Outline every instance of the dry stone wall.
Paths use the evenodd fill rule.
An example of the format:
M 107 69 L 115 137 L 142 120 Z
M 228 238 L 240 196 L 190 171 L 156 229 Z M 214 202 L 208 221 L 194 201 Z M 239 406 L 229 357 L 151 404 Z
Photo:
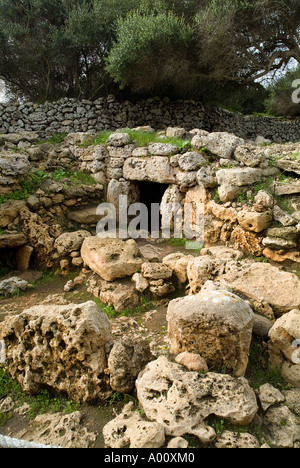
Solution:
M 75 99 L 65 98 L 57 102 L 47 102 L 41 105 L 30 102 L 20 104 L 16 103 L 0 103 L 0 133 L 12 133 L 22 131 L 35 131 L 42 135 L 63 132 L 77 132 L 98 131 L 104 129 L 130 128 L 143 125 L 149 125 L 156 129 L 162 129 L 171 125 L 183 127 L 188 129 L 201 128 L 210 132 L 217 131 L 224 131 L 233 133 L 244 138 L 255 138 L 258 134 L 275 142 L 300 141 L 300 130 L 299 119 L 291 120 L 284 120 L 270 117 L 252 116 L 245 116 L 219 108 L 207 109 L 200 102 L 181 100 L 172 102 L 167 98 L 162 99 L 154 98 L 134 103 L 127 101 L 118 103 L 113 95 L 106 98 L 101 98 L 93 102 L 85 100 L 79 101 Z

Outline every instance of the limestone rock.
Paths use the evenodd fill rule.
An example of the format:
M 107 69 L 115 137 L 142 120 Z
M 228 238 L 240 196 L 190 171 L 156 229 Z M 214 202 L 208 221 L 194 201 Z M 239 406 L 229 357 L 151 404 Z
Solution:
M 284 315 L 275 322 L 269 333 L 270 340 L 269 343 L 269 366 L 272 368 L 280 368 L 284 379 L 296 387 L 300 387 L 300 353 L 299 349 L 300 345 L 300 310 L 296 309 Z
M 114 133 L 110 135 L 110 136 L 107 140 L 106 144 L 109 146 L 120 147 L 125 146 L 131 143 L 131 140 L 129 134 L 125 133 Z
M 105 370 L 107 366 L 106 346 L 111 340 L 111 333 L 109 320 L 97 307 L 93 301 L 78 305 L 72 304 L 62 306 L 52 305 L 42 305 L 33 307 L 16 316 L 8 317 L 0 325 L 0 337 L 5 341 L 7 364 L 10 375 L 18 382 L 26 393 L 37 394 L 46 386 L 55 392 L 64 393 L 77 402 L 93 401 L 97 398 L 104 399 L 111 395 L 111 391 Z
M 207 247 L 202 249 L 200 255 L 203 256 L 209 255 L 216 259 L 225 261 L 228 260 L 240 260 L 243 258 L 243 254 L 240 250 L 236 250 L 229 247 L 223 246 L 210 246 L 212 247 Z
M 25 291 L 28 285 L 28 282 L 20 278 L 16 277 L 11 277 L 11 278 L 3 280 L 0 283 L 0 295 L 12 294 L 16 293 L 19 289 Z
M 64 257 L 75 251 L 79 251 L 85 238 L 92 236 L 88 231 L 82 230 L 74 232 L 65 233 L 58 237 L 55 242 L 54 245 L 60 257 Z
M 263 248 L 261 243 L 262 239 L 252 232 L 244 230 L 241 226 L 237 226 L 232 232 L 231 237 L 231 241 L 233 245 L 234 249 L 240 250 L 244 253 L 248 253 L 248 254 L 256 256 L 260 256 L 263 252 Z
M 276 313 L 280 315 L 300 307 L 300 281 L 295 274 L 282 271 L 275 267 L 268 264 L 254 262 L 250 264 L 231 264 L 227 269 L 223 277 L 227 283 L 237 294 L 241 294 L 250 300 L 259 300 L 263 298 L 269 303 Z
M 143 340 L 134 341 L 129 338 L 124 337 L 122 340 L 115 342 L 108 358 L 108 365 L 110 376 L 110 384 L 113 390 L 123 394 L 129 393 L 133 390 L 137 376 L 153 358 L 150 349 L 149 343 Z
M 190 261 L 195 258 L 191 255 L 186 255 L 180 252 L 176 252 L 167 256 L 163 258 L 163 263 L 169 267 L 177 278 L 180 287 L 186 283 L 188 279 L 187 269 Z
M 206 362 L 205 359 L 200 356 L 200 354 L 185 352 L 183 352 L 176 356 L 175 360 L 177 363 L 182 365 L 189 369 L 189 370 L 203 373 L 207 373 L 208 371 L 208 367 Z
M 179 157 L 179 166 L 181 170 L 189 172 L 192 171 L 196 171 L 207 164 L 206 160 L 200 153 L 194 152 L 188 152 Z
M 96 236 L 97 237 L 89 237 L 84 240 L 81 251 L 81 256 L 83 259 L 85 264 L 106 281 L 113 281 L 116 279 L 131 276 L 140 268 L 143 262 L 139 250 L 137 243 L 133 240 L 124 241 L 117 239 L 102 239 Z
M 238 187 L 230 184 L 224 183 L 219 186 L 218 191 L 220 198 L 220 200 L 224 203 L 231 201 L 236 199 L 241 192 L 241 187 Z
M 286 227 L 291 226 L 293 226 L 297 224 L 296 220 L 286 212 L 283 210 L 277 205 L 275 205 L 273 209 L 273 215 L 275 220 L 279 222 L 284 226 Z
M 119 204 L 121 195 L 128 197 L 127 204 L 126 208 L 135 203 L 139 201 L 140 192 L 138 186 L 135 182 L 125 181 L 121 182 L 113 179 L 109 183 L 107 189 L 107 202 L 115 206 L 117 211 L 117 216 L 119 216 Z
M 142 419 L 138 412 L 133 411 L 133 403 L 128 403 L 123 409 L 122 413 L 104 427 L 103 432 L 105 447 L 110 448 L 137 448 L 141 449 L 158 448 L 163 447 L 165 440 L 165 433 L 163 425 L 155 422 L 149 422 Z
M 136 290 L 142 293 L 149 287 L 149 283 L 147 279 L 143 277 L 144 276 L 140 273 L 135 273 L 132 278 L 132 280 L 135 284 L 135 288 L 138 289 Z
M 274 198 L 268 193 L 262 190 L 258 192 L 258 193 L 255 197 L 253 207 L 255 211 L 260 212 L 269 211 L 267 210 L 273 209 L 274 203 Z
M 197 176 L 196 176 L 198 184 L 201 185 L 206 188 L 214 188 L 218 185 L 216 175 L 215 177 L 215 173 L 211 168 L 203 167 L 197 172 Z
M 113 282 L 115 283 L 107 283 L 101 287 L 100 295 L 100 299 L 103 303 L 113 307 L 116 312 L 121 312 L 127 309 L 134 309 L 138 305 L 139 301 L 139 297 L 135 291 L 134 287 L 130 285 L 121 284 Z
M 179 152 L 177 146 L 171 144 L 159 143 L 149 144 L 148 149 L 150 155 L 157 156 L 170 156 L 174 155 Z
M 37 416 L 30 424 L 28 429 L 25 435 L 18 436 L 28 441 L 64 448 L 90 448 L 96 440 L 96 434 L 87 429 L 82 421 L 82 415 L 79 411 L 69 414 L 62 413 L 50 414 L 45 414 Z
M 207 135 L 197 135 L 193 138 L 191 143 L 193 147 L 198 149 L 207 148 L 207 149 L 221 158 L 230 159 L 233 155 L 235 149 L 240 145 L 244 144 L 244 140 L 232 134 L 225 132 L 214 132 Z
M 170 282 L 166 282 L 162 279 L 158 279 L 160 280 L 154 280 L 150 281 L 150 288 L 149 288 L 151 293 L 159 297 L 162 297 L 167 296 L 175 291 L 175 289 L 174 285 Z
M 188 448 L 188 441 L 181 437 L 174 437 L 176 438 L 172 438 L 168 444 L 167 448 L 170 449 L 174 448 L 177 449 L 183 449 Z
M 67 214 L 68 219 L 71 221 L 80 225 L 95 225 L 100 221 L 101 217 L 102 216 L 97 214 L 97 207 L 95 206 L 90 206 L 73 211 L 69 211 Z
M 295 443 L 300 441 L 300 419 L 295 416 L 287 407 L 283 406 L 282 407 L 269 409 L 264 418 L 264 426 L 268 435 L 267 437 L 271 445 L 280 448 L 293 448 Z
M 26 209 L 26 204 L 24 201 L 18 200 L 10 200 L 0 205 L 0 228 L 5 228 L 17 218 L 22 210 Z
M 279 403 L 283 403 L 285 400 L 285 398 L 279 390 L 275 388 L 271 385 L 267 383 L 259 387 L 259 398 L 263 411 L 266 411 L 272 406 Z
M 300 159 L 299 154 L 298 154 L 296 159 L 292 158 L 294 159 L 283 158 L 278 161 L 278 167 L 283 170 L 287 172 L 294 172 L 299 175 L 300 175 Z
M 208 367 L 219 368 L 224 365 L 238 376 L 244 375 L 248 364 L 248 356 L 251 342 L 254 319 L 254 315 L 250 307 L 240 298 L 226 291 L 209 291 L 200 293 L 195 296 L 189 296 L 173 300 L 169 304 L 167 315 L 168 327 L 168 334 L 171 345 L 171 353 L 178 354 L 184 351 L 198 353 L 207 361 Z
M 260 165 L 260 164 L 266 160 L 266 157 L 264 153 L 258 148 L 254 146 L 250 145 L 243 145 L 245 146 L 240 146 L 236 148 L 235 153 L 235 159 L 243 163 L 247 166 L 253 168 Z
M 41 217 L 35 213 L 31 213 L 28 209 L 20 212 L 20 224 L 23 232 L 26 236 L 30 244 L 34 246 L 35 252 L 35 259 L 38 264 L 39 268 L 44 268 L 52 267 L 57 256 L 54 246 L 55 239 L 51 234 L 51 228 L 45 223 L 43 221 Z
M 245 425 L 250 423 L 256 415 L 258 409 L 254 392 L 244 378 L 236 379 L 228 375 L 210 373 L 203 375 L 196 372 L 186 371 L 181 365 L 169 362 L 166 357 L 159 357 L 156 361 L 152 361 L 140 374 L 136 383 L 138 400 L 147 418 L 160 424 L 164 427 L 167 435 L 179 437 L 185 434 L 194 434 L 204 443 L 209 443 L 216 438 L 215 431 L 204 421 L 212 414 L 226 420 L 235 425 Z
M 25 235 L 21 233 L 17 233 L 19 234 L 4 234 L 0 235 L 0 249 L 5 249 L 21 247 L 27 244 L 27 239 Z
M 128 180 L 137 181 L 146 181 L 150 182 L 170 184 L 175 183 L 175 179 L 174 170 L 171 166 L 169 157 L 152 156 L 154 157 L 144 159 L 138 158 L 129 158 L 125 161 L 123 170 L 124 178 Z
M 220 268 L 222 263 L 218 260 L 214 260 L 208 255 L 198 257 L 194 257 L 188 264 L 187 269 L 187 274 L 189 282 L 191 293 L 195 294 L 199 292 L 201 288 L 208 280 L 212 280 L 217 274 Z
M 172 270 L 166 265 L 161 263 L 143 263 L 142 266 L 142 275 L 149 280 L 170 279 L 172 278 L 172 274 L 173 274 Z
M 241 187 L 245 186 L 252 185 L 257 182 L 262 178 L 263 174 L 262 169 L 252 168 L 235 168 L 231 169 L 222 169 L 217 171 L 216 175 L 219 185 L 231 185 Z
M 216 448 L 221 449 L 256 449 L 261 447 L 257 439 L 253 435 L 246 433 L 236 433 L 229 431 L 224 431 L 218 439 L 215 445 Z
M 273 215 L 271 211 L 268 211 L 260 213 L 253 211 L 243 210 L 238 213 L 238 221 L 241 227 L 246 230 L 255 232 L 259 233 L 267 229 L 271 224 L 273 219 Z

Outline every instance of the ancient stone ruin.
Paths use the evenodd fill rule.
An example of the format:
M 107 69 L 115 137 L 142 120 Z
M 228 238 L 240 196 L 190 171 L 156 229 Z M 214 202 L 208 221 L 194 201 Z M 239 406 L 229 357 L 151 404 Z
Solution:
M 0 135 L 0 320 L 1 366 L 27 395 L 35 396 L 46 390 L 55 396 L 63 396 L 79 404 L 79 409 L 64 420 L 62 414 L 37 416 L 23 434 L 17 430 L 13 435 L 20 439 L 67 447 L 100 446 L 111 448 L 185 448 L 193 446 L 219 448 L 300 447 L 299 391 L 300 387 L 300 181 L 300 143 L 274 143 L 257 135 L 251 139 L 246 135 L 195 128 L 170 127 L 159 132 L 148 126 L 107 132 L 105 138 L 93 132 L 69 133 L 58 144 L 46 139 L 41 128 Z M 112 405 L 116 402 L 119 411 L 97 431 L 84 426 L 80 405 Z M 140 203 L 147 209 L 146 224 L 140 223 L 140 236 L 132 238 L 127 228 L 134 219 L 132 207 Z M 98 234 L 110 206 L 115 214 L 115 235 L 104 238 Z M 17 403 L 8 395 L 0 401 L 0 415 L 17 411 Z M 187 211 L 201 241 L 188 238 L 184 222 Z M 7 128 L 9 109 L 4 109 L 4 130 L 20 130 L 16 126 Z M 162 236 L 164 222 L 169 217 L 170 237 Z M 78 438 L 72 439 L 69 431 L 76 431 Z M 37 272 L 42 280 L 31 280 Z M 179 208 L 184 217 L 175 217 Z M 45 438 L 45 424 L 50 427 Z M 155 224 L 159 232 L 150 229 Z

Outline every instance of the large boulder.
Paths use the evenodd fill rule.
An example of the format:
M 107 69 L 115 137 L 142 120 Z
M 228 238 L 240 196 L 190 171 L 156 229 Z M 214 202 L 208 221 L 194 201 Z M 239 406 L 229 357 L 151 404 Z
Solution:
M 117 239 L 102 239 L 96 236 L 94 237 L 89 237 L 84 240 L 81 251 L 81 256 L 87 266 L 105 280 L 110 282 L 120 278 L 131 276 L 140 268 L 143 262 L 137 243 L 133 240 L 124 241 Z
M 276 314 L 280 315 L 295 309 L 300 308 L 300 281 L 295 274 L 286 272 L 268 264 L 255 262 L 253 263 L 232 263 L 228 265 L 227 270 L 223 278 L 236 294 L 240 294 L 252 301 L 261 300 L 262 298 L 270 304 Z
M 204 291 L 194 296 L 189 296 L 173 300 L 169 304 L 167 315 L 168 327 L 168 333 L 171 344 L 171 353 L 178 354 L 185 351 L 199 353 L 206 361 L 209 367 L 217 369 L 223 366 L 232 371 L 238 376 L 244 375 L 248 364 L 248 356 L 251 342 L 254 319 L 254 315 L 250 307 L 240 298 L 226 291 L 220 290 Z
M 261 179 L 263 175 L 263 170 L 255 168 L 250 168 L 242 168 L 222 169 L 217 171 L 216 175 L 219 185 L 224 185 L 224 184 L 236 186 L 240 187 L 247 186 L 251 185 L 257 182 Z
M 66 393 L 69 397 L 78 402 L 92 401 L 98 398 L 104 399 L 111 395 L 108 377 L 105 372 L 107 368 L 107 360 L 106 347 L 111 341 L 111 332 L 109 320 L 105 314 L 100 311 L 94 302 L 91 301 L 80 305 L 72 304 L 60 306 L 51 304 L 35 306 L 25 311 L 20 315 L 6 318 L 4 322 L 0 324 L 0 338 L 4 340 L 6 347 L 6 361 L 9 372 L 13 379 L 17 381 L 25 392 L 31 394 L 37 394 L 46 387 L 58 393 Z
M 206 419 L 212 414 L 235 425 L 247 425 L 253 420 L 258 410 L 255 393 L 243 377 L 237 379 L 225 374 L 208 373 L 204 375 L 197 372 L 190 372 L 178 364 L 169 362 L 166 357 L 159 357 L 156 361 L 152 361 L 140 374 L 136 383 L 138 400 L 147 418 L 160 424 L 164 427 L 167 435 L 176 436 L 181 436 L 185 434 L 194 434 L 204 443 L 209 443 L 217 437 L 214 429 L 207 425 Z

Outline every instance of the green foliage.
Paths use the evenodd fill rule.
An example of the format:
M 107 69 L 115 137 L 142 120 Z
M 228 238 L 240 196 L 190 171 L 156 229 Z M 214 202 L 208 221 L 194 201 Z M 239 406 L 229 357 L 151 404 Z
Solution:
M 39 140 L 37 143 L 38 145 L 43 144 L 59 144 L 63 143 L 67 135 L 66 131 L 61 133 L 56 133 L 46 140 Z
M 78 404 L 75 403 L 61 396 L 53 396 L 46 390 L 41 391 L 37 396 L 30 396 L 24 393 L 18 383 L 14 381 L 6 371 L 0 368 L 0 400 L 9 395 L 17 405 L 21 405 L 25 403 L 29 403 L 30 409 L 27 414 L 29 418 L 33 418 L 39 414 L 48 413 L 64 412 L 69 414 L 78 410 Z
M 188 49 L 191 45 L 193 37 L 193 29 L 185 23 L 184 19 L 177 17 L 172 11 L 150 11 L 138 9 L 132 12 L 124 19 L 119 19 L 117 23 L 117 37 L 108 57 L 107 64 L 107 71 L 122 88 L 129 86 L 135 92 L 159 92 L 162 88 L 166 89 L 170 82 L 180 87 L 188 75 Z
M 279 116 L 290 117 L 296 117 L 300 115 L 300 104 L 294 103 L 292 99 L 292 95 L 296 90 L 296 88 L 292 86 L 295 81 L 300 79 L 300 65 L 294 70 L 288 72 L 288 73 L 281 77 L 272 84 L 270 86 L 268 90 L 270 95 L 269 99 L 267 101 L 267 109 L 272 113 Z M 297 88 L 300 89 L 300 80 Z M 298 93 L 299 98 L 300 93 Z

